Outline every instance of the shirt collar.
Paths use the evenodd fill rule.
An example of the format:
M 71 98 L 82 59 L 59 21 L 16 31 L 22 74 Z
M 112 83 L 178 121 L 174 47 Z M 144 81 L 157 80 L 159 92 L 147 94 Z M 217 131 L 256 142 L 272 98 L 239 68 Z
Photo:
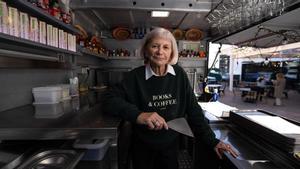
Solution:
M 147 81 L 150 77 L 155 76 L 160 76 L 156 74 L 152 69 L 150 65 L 151 64 L 147 64 L 145 67 L 145 78 Z M 165 76 L 168 72 L 169 73 L 173 75 L 176 76 L 176 74 L 173 67 L 170 65 L 169 66 L 168 64 L 166 73 Z

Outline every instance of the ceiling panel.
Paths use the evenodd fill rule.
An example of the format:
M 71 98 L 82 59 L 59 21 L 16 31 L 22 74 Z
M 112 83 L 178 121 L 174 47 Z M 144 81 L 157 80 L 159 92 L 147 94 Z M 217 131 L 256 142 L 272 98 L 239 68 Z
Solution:
M 292 10 L 280 16 L 261 23 L 254 23 L 255 25 L 243 30 L 217 37 L 210 37 L 215 30 L 211 29 L 205 18 L 211 8 L 221 0 L 166 0 L 162 1 L 154 0 L 86 0 L 79 1 L 71 0 L 71 6 L 75 11 L 78 21 L 75 21 L 84 26 L 90 33 L 94 29 L 98 29 L 98 31 L 111 31 L 113 28 L 121 26 L 130 28 L 143 27 L 153 27 L 157 26 L 169 28 L 187 30 L 191 28 L 197 28 L 203 31 L 207 38 L 214 42 L 228 44 L 243 46 L 267 47 L 276 46 L 283 42 L 284 37 L 288 38 L 288 43 L 292 43 L 296 41 L 300 41 L 300 7 L 299 9 L 300 4 Z M 171 12 L 168 18 L 150 18 L 150 11 L 155 9 L 160 10 L 167 10 Z M 233 0 L 226 0 L 231 2 Z

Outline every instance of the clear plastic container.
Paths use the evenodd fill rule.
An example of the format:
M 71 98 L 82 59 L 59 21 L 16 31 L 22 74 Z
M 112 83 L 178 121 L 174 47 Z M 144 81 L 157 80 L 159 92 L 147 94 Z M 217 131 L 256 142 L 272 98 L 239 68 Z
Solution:
M 46 104 L 51 104 L 60 102 L 62 98 L 62 88 L 60 87 L 55 86 L 51 87 L 37 87 L 32 89 L 32 92 L 34 96 L 35 103 Z
M 57 86 L 60 86 L 62 89 L 62 99 L 64 100 L 68 100 L 70 97 L 70 85 L 68 84 L 61 84 Z
M 94 140 L 85 141 L 83 142 L 79 140 L 75 142 L 73 146 L 74 148 L 83 149 L 87 149 L 87 152 L 86 150 L 85 154 L 81 160 L 86 161 L 101 161 L 104 157 L 110 145 L 111 144 L 109 139 L 101 139 L 103 140 L 98 140 L 95 142 L 92 141 Z
M 69 95 L 69 97 L 67 100 L 66 98 L 62 100 L 62 103 L 61 101 L 63 109 L 64 113 L 68 113 L 72 111 L 71 97 Z
M 35 108 L 35 118 L 57 118 L 63 115 L 64 113 L 62 103 L 58 103 L 60 102 L 57 103 L 49 104 L 33 103 L 33 104 Z

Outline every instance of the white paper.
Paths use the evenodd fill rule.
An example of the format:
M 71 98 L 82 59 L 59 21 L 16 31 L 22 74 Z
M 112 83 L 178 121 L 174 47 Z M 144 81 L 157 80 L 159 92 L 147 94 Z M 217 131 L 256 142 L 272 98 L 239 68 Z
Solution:
M 201 108 L 209 113 L 210 113 L 217 117 L 224 117 L 224 113 L 227 113 L 232 110 L 237 110 L 237 108 L 233 107 L 227 105 L 217 101 L 218 102 L 198 102 L 198 103 L 201 107 Z
M 300 126 L 294 124 L 289 122 L 286 120 L 281 118 L 281 117 L 265 115 L 245 115 L 245 116 L 253 121 L 270 129 L 276 132 L 283 134 L 300 134 Z

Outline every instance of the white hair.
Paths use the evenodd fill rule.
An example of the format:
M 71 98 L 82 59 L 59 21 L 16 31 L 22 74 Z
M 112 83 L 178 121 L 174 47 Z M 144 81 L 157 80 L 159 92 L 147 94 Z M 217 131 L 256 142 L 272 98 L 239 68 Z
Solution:
M 157 27 L 159 28 L 156 28 L 151 31 L 152 32 L 147 33 L 142 42 L 140 50 L 140 54 L 144 59 L 145 63 L 148 63 L 149 61 L 149 56 L 147 56 L 145 52 L 148 44 L 150 43 L 152 39 L 160 37 L 163 38 L 170 40 L 171 42 L 172 49 L 171 58 L 169 62 L 170 65 L 174 65 L 177 63 L 178 59 L 178 49 L 176 41 L 172 33 L 166 29 Z

